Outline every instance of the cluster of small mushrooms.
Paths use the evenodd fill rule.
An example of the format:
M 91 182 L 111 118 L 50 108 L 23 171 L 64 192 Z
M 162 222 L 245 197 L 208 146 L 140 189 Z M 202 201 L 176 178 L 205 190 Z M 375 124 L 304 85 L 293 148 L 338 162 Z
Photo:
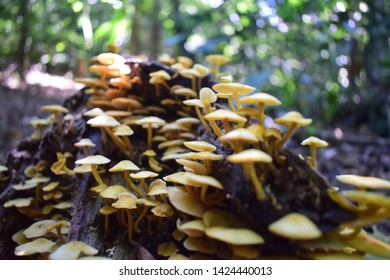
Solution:
M 267 93 L 253 93 L 255 88 L 232 81 L 230 76 L 220 72 L 220 67 L 230 61 L 226 56 L 210 54 L 207 58 L 208 66 L 193 63 L 189 57 L 161 57 L 160 62 L 173 71 L 169 74 L 165 69 L 150 73 L 149 81 L 158 97 L 167 90 L 171 97 L 161 100 L 160 104 L 144 106 L 145 98 L 132 94 L 132 87 L 141 81 L 137 76 L 129 78 L 130 69 L 125 58 L 115 53 L 102 53 L 93 59 L 89 70 L 99 78 L 80 78 L 75 80 L 87 86 L 83 94 L 90 95 L 84 115 L 87 126 L 100 130 L 101 139 L 82 138 L 73 145 L 79 149 L 78 155 L 57 151 L 57 161 L 49 165 L 43 160 L 25 170 L 25 180 L 12 186 L 21 196 L 6 202 L 3 207 L 14 208 L 34 221 L 29 227 L 16 233 L 12 239 L 19 245 L 14 249 L 17 256 L 37 255 L 41 258 L 58 259 L 91 258 L 100 252 L 81 241 L 67 241 L 74 186 L 64 185 L 41 174 L 45 170 L 62 177 L 72 177 L 90 173 L 90 194 L 102 202 L 100 211 L 105 237 L 111 234 L 112 223 L 126 231 L 130 242 L 136 242 L 140 236 L 149 236 L 171 228 L 168 240 L 161 243 L 154 255 L 170 259 L 251 259 L 262 258 L 262 247 L 266 240 L 224 204 L 229 194 L 213 175 L 214 163 L 224 160 L 234 165 L 241 165 L 245 177 L 259 203 L 266 199 L 264 170 L 276 168 L 274 162 L 282 164 L 286 159 L 281 150 L 297 128 L 310 125 L 313 121 L 294 111 L 274 119 L 275 126 L 267 128 L 265 111 L 267 107 L 280 105 L 281 101 Z M 294 241 L 307 258 L 320 259 L 362 259 L 367 257 L 390 258 L 390 245 L 374 238 L 363 229 L 390 217 L 390 198 L 373 189 L 390 189 L 390 182 L 383 179 L 353 175 L 339 175 L 336 180 L 357 187 L 353 190 L 338 191 L 335 187 L 328 190 L 329 196 L 343 208 L 355 214 L 357 218 L 329 232 L 322 232 L 310 218 L 300 213 L 292 212 L 271 223 L 267 229 L 270 233 Z M 31 137 L 40 140 L 47 125 L 52 125 L 59 134 L 71 129 L 74 118 L 64 106 L 42 106 L 43 111 L 52 113 L 48 119 L 36 119 L 30 123 L 36 130 Z M 310 157 L 302 158 L 312 169 L 316 170 L 316 149 L 328 145 L 325 141 L 310 136 L 301 143 L 310 147 Z M 215 134 L 220 144 L 231 149 L 232 153 L 226 156 L 219 153 L 216 146 L 206 141 L 197 141 L 197 132 L 200 125 L 208 132 Z M 173 84 L 172 80 L 179 76 L 190 80 L 191 88 Z M 220 82 L 210 87 L 202 87 L 202 78 L 209 76 Z M 110 148 L 115 150 L 121 155 L 119 160 L 102 153 Z M 0 166 L 0 180 L 7 180 L 7 167 Z M 215 106 L 218 99 L 226 99 L 228 106 L 222 108 Z M 175 119 L 167 117 L 172 108 L 177 108 Z M 143 140 L 142 146 L 132 140 L 136 137 Z M 174 171 L 171 166 L 179 166 Z M 117 180 L 112 184 L 112 176 Z

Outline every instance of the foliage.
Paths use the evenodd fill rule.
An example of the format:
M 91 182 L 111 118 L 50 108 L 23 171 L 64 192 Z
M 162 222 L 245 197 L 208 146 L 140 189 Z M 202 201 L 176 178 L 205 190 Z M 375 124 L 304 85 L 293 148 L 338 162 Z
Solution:
M 30 0 L 3 0 L 0 4 L 0 32 L 4 35 L 0 50 L 0 71 L 12 64 L 18 55 L 18 49 L 22 48 L 28 63 L 23 65 L 42 64 L 48 71 L 65 72 L 70 70 L 78 75 L 86 73 L 81 69 L 85 60 L 105 48 L 109 42 L 121 47 L 122 53 L 143 54 L 155 59 L 160 52 L 172 55 L 187 55 L 202 61 L 205 55 L 212 53 L 222 53 L 234 59 L 227 72 L 234 74 L 235 80 L 255 86 L 258 90 L 271 93 L 283 100 L 286 107 L 295 109 L 327 122 L 332 121 L 342 105 L 350 102 L 358 103 L 370 96 L 370 91 L 366 89 L 368 72 L 365 66 L 364 52 L 373 36 L 382 36 L 386 42 L 386 31 L 389 27 L 390 4 L 385 1 L 373 0 L 365 2 L 358 0 L 347 1 L 343 0 L 312 1 L 304 0 L 190 0 L 90 0 L 44 1 Z M 389 50 L 382 53 L 378 62 L 375 56 L 375 49 L 370 48 L 369 52 L 374 53 L 373 63 L 379 65 L 372 72 L 384 81 L 389 77 Z M 24 45 L 20 46 L 23 21 L 28 23 L 27 37 Z M 22 15 L 23 5 L 28 5 L 28 14 Z M 381 16 L 379 23 L 373 20 Z

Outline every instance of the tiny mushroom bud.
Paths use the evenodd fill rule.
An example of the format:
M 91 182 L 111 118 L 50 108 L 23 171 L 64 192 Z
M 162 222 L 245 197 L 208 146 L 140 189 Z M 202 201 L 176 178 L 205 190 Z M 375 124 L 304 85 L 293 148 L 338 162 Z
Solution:
M 319 147 L 327 147 L 328 145 L 328 143 L 327 142 L 316 137 L 310 136 L 310 137 L 306 139 L 301 142 L 301 145 L 308 145 L 310 146 L 311 156 L 310 165 L 314 170 L 316 167 L 316 149 Z
M 272 162 L 272 157 L 262 151 L 253 149 L 248 149 L 236 154 L 231 155 L 227 157 L 227 161 L 234 163 L 242 163 L 244 169 L 248 168 L 248 172 L 254 186 L 256 194 L 258 200 L 261 201 L 265 199 L 265 195 L 260 181 L 256 173 L 255 165 L 254 167 L 255 162 L 268 163 Z

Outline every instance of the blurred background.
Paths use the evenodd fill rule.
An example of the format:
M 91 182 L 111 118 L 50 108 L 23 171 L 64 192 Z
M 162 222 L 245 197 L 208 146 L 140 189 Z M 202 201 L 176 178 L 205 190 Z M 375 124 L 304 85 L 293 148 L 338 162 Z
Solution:
M 297 110 L 316 120 L 308 133 L 315 133 L 321 128 L 332 128 L 331 135 L 336 136 L 351 131 L 352 142 L 356 133 L 374 138 L 362 138 L 364 142 L 375 144 L 377 137 L 388 146 L 390 115 L 390 1 L 384 0 L 330 0 L 318 1 L 296 0 L 84 0 L 0 0 L 0 77 L 1 85 L 0 104 L 10 104 L 20 97 L 21 110 L 14 109 L 14 119 L 2 110 L 1 121 L 7 124 L 20 121 L 20 115 L 26 112 L 30 99 L 26 100 L 23 94 L 28 87 L 29 94 L 34 94 L 41 105 L 47 101 L 46 97 L 61 99 L 65 95 L 76 90 L 71 81 L 75 76 L 88 76 L 88 59 L 97 54 L 107 51 L 107 44 L 114 44 L 119 47 L 121 54 L 145 55 L 152 60 L 163 54 L 174 56 L 185 55 L 202 64 L 207 54 L 218 53 L 230 57 L 232 61 L 224 70 L 234 76 L 235 80 L 256 87 L 258 91 L 271 93 L 283 101 L 283 108 L 277 110 Z M 1 145 L 7 145 L 4 135 Z M 35 89 L 32 84 L 41 86 Z

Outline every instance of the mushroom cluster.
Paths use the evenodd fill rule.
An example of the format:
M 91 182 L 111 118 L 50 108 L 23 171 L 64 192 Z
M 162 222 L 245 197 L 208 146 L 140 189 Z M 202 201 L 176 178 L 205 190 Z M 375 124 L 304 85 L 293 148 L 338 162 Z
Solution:
M 389 188 L 390 182 L 376 178 L 347 175 L 336 177 L 340 182 L 355 185 L 358 189 L 337 191 L 331 187 L 324 193 L 332 202 L 353 215 L 345 221 L 339 223 L 337 228 L 324 229 L 308 212 L 291 209 L 288 213 L 278 212 L 277 218 L 270 219 L 260 228 L 241 213 L 249 208 L 271 205 L 277 209 L 281 199 L 275 195 L 272 182 L 276 176 L 284 176 L 280 169 L 293 171 L 286 153 L 285 145 L 297 129 L 311 124 L 312 120 L 295 111 L 289 112 L 275 119 L 272 127 L 265 121 L 267 106 L 279 106 L 281 101 L 267 93 L 254 93 L 255 88 L 223 78 L 219 68 L 230 60 L 221 55 L 211 55 L 206 58 L 211 68 L 198 64 L 185 57 L 161 57 L 160 62 L 166 65 L 144 73 L 139 61 L 131 65 L 124 57 L 114 53 L 103 53 L 94 58 L 89 70 L 100 78 L 81 78 L 75 80 L 87 86 L 81 91 L 88 101 L 81 113 L 85 130 L 72 144 L 74 149 L 70 152 L 60 148 L 53 154 L 50 162 L 40 160 L 25 169 L 25 179 L 11 180 L 12 187 L 19 196 L 4 202 L 3 208 L 14 208 L 34 221 L 31 226 L 14 234 L 14 241 L 19 245 L 14 249 L 17 256 L 37 254 L 42 258 L 57 259 L 73 259 L 99 254 L 98 250 L 78 240 L 68 240 L 74 196 L 80 189 L 71 187 L 80 179 L 87 182 L 88 195 L 92 198 L 103 223 L 98 229 L 106 240 L 125 231 L 126 240 L 135 247 L 144 238 L 154 239 L 149 249 L 154 257 L 174 259 L 254 259 L 262 257 L 264 246 L 273 239 L 286 240 L 296 248 L 297 257 L 318 259 L 336 257 L 354 259 L 371 255 L 382 258 L 390 258 L 390 245 L 375 239 L 365 231 L 365 227 L 375 224 L 390 217 L 390 198 L 383 193 L 370 190 Z M 33 139 L 43 141 L 46 125 L 51 123 L 62 136 L 75 132 L 72 111 L 61 106 L 45 106 L 42 110 L 54 113 L 47 121 L 36 121 L 32 124 L 36 129 Z M 237 188 L 242 188 L 252 199 L 253 206 L 243 203 L 243 209 L 232 209 L 232 202 L 240 199 L 233 190 L 226 188 L 227 179 L 220 176 L 222 167 L 240 172 Z M 313 173 L 316 168 L 316 148 L 328 146 L 326 142 L 315 137 L 310 137 L 301 143 L 311 147 L 310 157 L 299 161 Z M 204 85 L 212 74 L 220 82 Z M 135 91 L 141 84 L 151 92 Z M 8 171 L 5 167 L 0 170 L 3 179 Z M 134 68 L 138 71 L 136 75 L 131 75 Z M 227 107 L 221 99 L 227 99 Z M 66 119 L 60 114 L 69 114 Z

